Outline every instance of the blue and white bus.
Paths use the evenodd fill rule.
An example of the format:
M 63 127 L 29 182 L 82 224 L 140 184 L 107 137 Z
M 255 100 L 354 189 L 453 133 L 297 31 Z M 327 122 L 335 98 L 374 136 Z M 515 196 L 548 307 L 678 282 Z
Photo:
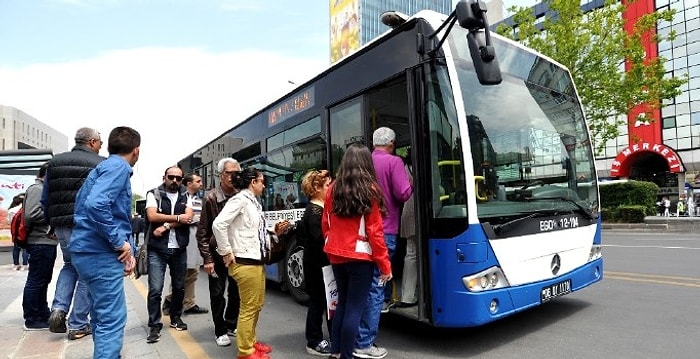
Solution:
M 418 305 L 393 309 L 394 313 L 439 327 L 467 327 L 481 325 L 579 290 L 602 280 L 603 266 L 597 180 L 591 143 L 583 110 L 569 71 L 558 63 L 527 48 L 489 32 L 483 3 L 462 0 L 450 16 L 424 10 L 410 17 L 390 12 L 382 16 L 391 30 L 245 120 L 179 162 L 186 171 L 198 171 L 209 188 L 218 184 L 214 166 L 221 157 L 232 156 L 244 165 L 257 167 L 265 173 L 267 190 L 262 199 L 269 220 L 299 219 L 308 200 L 300 190 L 300 180 L 309 169 L 328 169 L 334 173 L 347 146 L 358 141 L 371 147 L 371 134 L 377 127 L 388 126 L 396 132 L 397 155 L 412 153 L 416 206 L 414 225 L 418 236 Z M 299 302 L 305 299 L 302 265 L 303 243 L 291 238 L 287 259 L 267 268 L 268 277 L 283 284 Z

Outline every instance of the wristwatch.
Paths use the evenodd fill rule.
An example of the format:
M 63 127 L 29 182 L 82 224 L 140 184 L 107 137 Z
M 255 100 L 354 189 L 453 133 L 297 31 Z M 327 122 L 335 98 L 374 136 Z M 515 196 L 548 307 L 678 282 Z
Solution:
M 171 228 L 171 226 L 169 222 L 165 222 L 163 225 L 163 226 L 166 230 L 170 230 Z

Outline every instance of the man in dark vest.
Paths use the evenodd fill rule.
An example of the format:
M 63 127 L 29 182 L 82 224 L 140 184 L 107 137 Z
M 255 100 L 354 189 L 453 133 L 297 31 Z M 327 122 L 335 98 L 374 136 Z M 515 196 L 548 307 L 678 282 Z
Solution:
M 98 155 L 103 143 L 97 130 L 90 128 L 80 128 L 75 134 L 75 145 L 71 151 L 56 155 L 49 162 L 41 200 L 46 219 L 54 230 L 62 251 L 64 264 L 58 276 L 49 324 L 50 331 L 56 333 L 65 333 L 68 329 L 68 338 L 71 340 L 80 339 L 92 333 L 88 317 L 91 307 L 91 303 L 86 286 L 79 279 L 78 274 L 72 264 L 70 252 L 67 248 L 74 224 L 74 214 L 75 200 L 77 193 L 90 172 L 94 168 L 106 158 Z M 70 309 L 70 314 L 66 328 L 66 315 Z
M 187 330 L 187 326 L 182 320 L 185 279 L 187 266 L 187 247 L 189 242 L 190 228 L 193 217 L 193 212 L 185 187 L 181 185 L 183 178 L 183 173 L 181 168 L 173 166 L 166 169 L 163 178 L 163 184 L 147 192 L 146 201 L 146 218 L 145 243 L 148 253 L 148 284 L 149 288 L 147 301 L 149 333 L 147 337 L 147 343 L 154 343 L 159 341 L 163 325 L 161 321 L 161 305 L 166 267 L 170 270 L 172 290 L 172 299 L 169 313 L 170 317 L 170 327 L 180 331 Z

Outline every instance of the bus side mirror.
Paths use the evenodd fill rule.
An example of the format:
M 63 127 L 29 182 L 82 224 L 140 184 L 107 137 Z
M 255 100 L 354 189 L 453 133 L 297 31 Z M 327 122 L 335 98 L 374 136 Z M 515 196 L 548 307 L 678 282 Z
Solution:
M 486 14 L 487 10 L 485 3 L 481 0 L 460 0 L 457 4 L 455 10 L 457 20 L 461 26 L 469 31 L 467 38 L 471 57 L 479 80 L 481 84 L 488 85 L 498 84 L 502 82 L 502 78 L 500 69 L 491 40 L 489 26 Z

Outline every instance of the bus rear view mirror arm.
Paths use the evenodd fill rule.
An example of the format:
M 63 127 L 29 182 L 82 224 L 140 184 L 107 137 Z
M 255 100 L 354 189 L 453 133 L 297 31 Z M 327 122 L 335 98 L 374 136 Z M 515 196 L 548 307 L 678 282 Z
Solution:
M 502 79 L 500 68 L 496 57 L 494 48 L 491 39 L 488 20 L 486 14 L 487 10 L 486 5 L 482 0 L 460 0 L 457 4 L 454 13 L 461 27 L 469 30 L 467 37 L 471 56 L 480 83 L 486 85 L 492 85 L 501 83 Z

